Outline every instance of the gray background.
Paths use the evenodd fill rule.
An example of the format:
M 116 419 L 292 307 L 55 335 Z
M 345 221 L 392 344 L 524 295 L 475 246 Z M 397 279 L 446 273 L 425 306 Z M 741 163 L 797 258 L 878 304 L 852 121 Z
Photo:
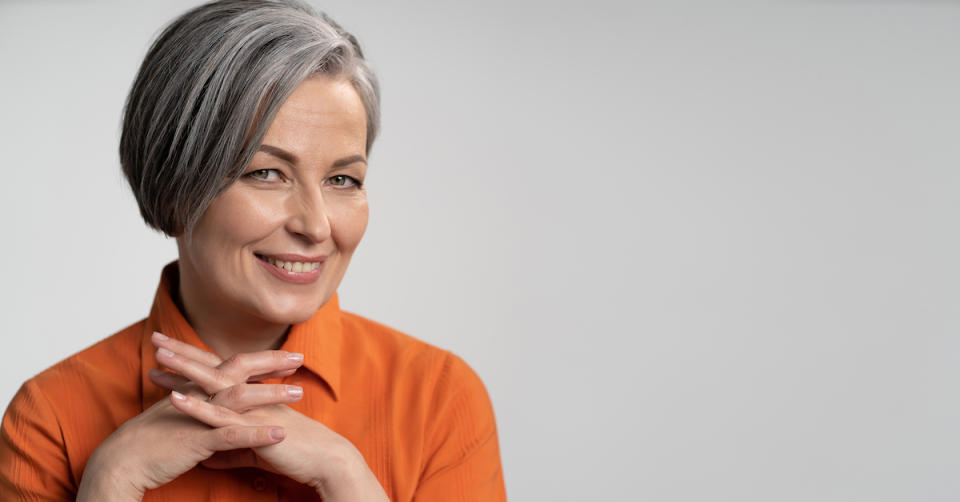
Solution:
M 342 306 L 462 355 L 485 380 L 497 413 L 508 494 L 512 500 L 801 501 L 943 501 L 960 499 L 960 335 L 959 198 L 960 5 L 953 2 L 612 2 L 329 2 L 320 5 L 359 37 L 383 82 L 384 128 L 372 154 L 368 183 L 372 214 L 369 230 L 340 289 Z M 4 218 L 0 376 L 0 401 L 7 402 L 25 378 L 146 315 L 163 264 L 175 257 L 174 243 L 144 228 L 120 172 L 116 155 L 121 104 L 148 44 L 163 24 L 196 2 L 7 2 L 0 2 L 0 149 L 3 163 L 0 206 Z

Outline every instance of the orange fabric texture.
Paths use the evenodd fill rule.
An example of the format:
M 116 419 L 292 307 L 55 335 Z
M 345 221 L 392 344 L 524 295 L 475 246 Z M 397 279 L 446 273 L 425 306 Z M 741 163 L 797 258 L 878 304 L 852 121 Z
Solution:
M 305 354 L 304 364 L 293 376 L 268 381 L 301 385 L 304 389 L 304 399 L 290 406 L 348 438 L 360 451 L 392 501 L 500 501 L 506 499 L 493 407 L 482 382 L 467 364 L 457 356 L 378 323 L 340 309 L 336 293 L 309 321 L 293 326 L 281 349 Z M 165 266 L 149 317 L 56 364 L 25 383 L 7 407 L 0 432 L 0 500 L 73 501 L 87 460 L 99 444 L 122 424 L 170 393 L 149 381 L 148 370 L 159 368 L 149 336 L 154 330 L 209 351 L 178 310 L 169 293 L 177 279 L 177 262 Z M 253 468 L 215 470 L 198 466 L 161 488 L 147 492 L 143 501 L 257 501 L 320 500 L 313 491 L 285 477 Z

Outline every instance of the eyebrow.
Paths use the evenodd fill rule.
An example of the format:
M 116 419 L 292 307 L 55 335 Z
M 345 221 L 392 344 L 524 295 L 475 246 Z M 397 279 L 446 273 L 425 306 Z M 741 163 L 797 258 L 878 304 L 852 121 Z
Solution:
M 259 151 L 261 151 L 278 158 L 292 165 L 297 164 L 298 160 L 297 156 L 281 148 L 266 144 L 261 144 Z M 362 155 L 353 155 L 337 160 L 332 167 L 342 167 L 357 162 L 367 163 L 365 159 Z

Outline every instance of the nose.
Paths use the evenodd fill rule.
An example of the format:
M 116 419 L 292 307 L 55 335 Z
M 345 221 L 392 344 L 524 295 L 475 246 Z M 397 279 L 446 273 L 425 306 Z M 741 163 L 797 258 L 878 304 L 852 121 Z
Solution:
M 303 188 L 289 199 L 290 206 L 286 226 L 287 230 L 302 237 L 312 243 L 320 242 L 329 238 L 331 231 L 328 209 L 325 203 L 321 189 Z

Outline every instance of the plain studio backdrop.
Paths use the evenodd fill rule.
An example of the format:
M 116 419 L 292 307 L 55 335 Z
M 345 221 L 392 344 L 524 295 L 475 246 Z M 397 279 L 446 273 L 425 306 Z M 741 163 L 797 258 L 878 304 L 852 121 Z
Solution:
M 358 36 L 383 84 L 383 132 L 372 153 L 368 177 L 371 224 L 339 290 L 343 307 L 460 354 L 483 377 L 495 406 L 508 494 L 512 500 L 789 501 L 954 501 L 960 499 L 960 240 L 957 226 L 960 215 L 960 5 L 952 2 L 834 1 L 707 2 L 364 2 L 332 1 L 317 5 Z M 6 404 L 23 381 L 50 365 L 147 315 L 162 265 L 176 257 L 175 242 L 145 228 L 119 167 L 117 153 L 122 104 L 146 49 L 161 27 L 198 1 L 20 1 L 0 0 L 0 126 L 3 232 L 0 398 Z

